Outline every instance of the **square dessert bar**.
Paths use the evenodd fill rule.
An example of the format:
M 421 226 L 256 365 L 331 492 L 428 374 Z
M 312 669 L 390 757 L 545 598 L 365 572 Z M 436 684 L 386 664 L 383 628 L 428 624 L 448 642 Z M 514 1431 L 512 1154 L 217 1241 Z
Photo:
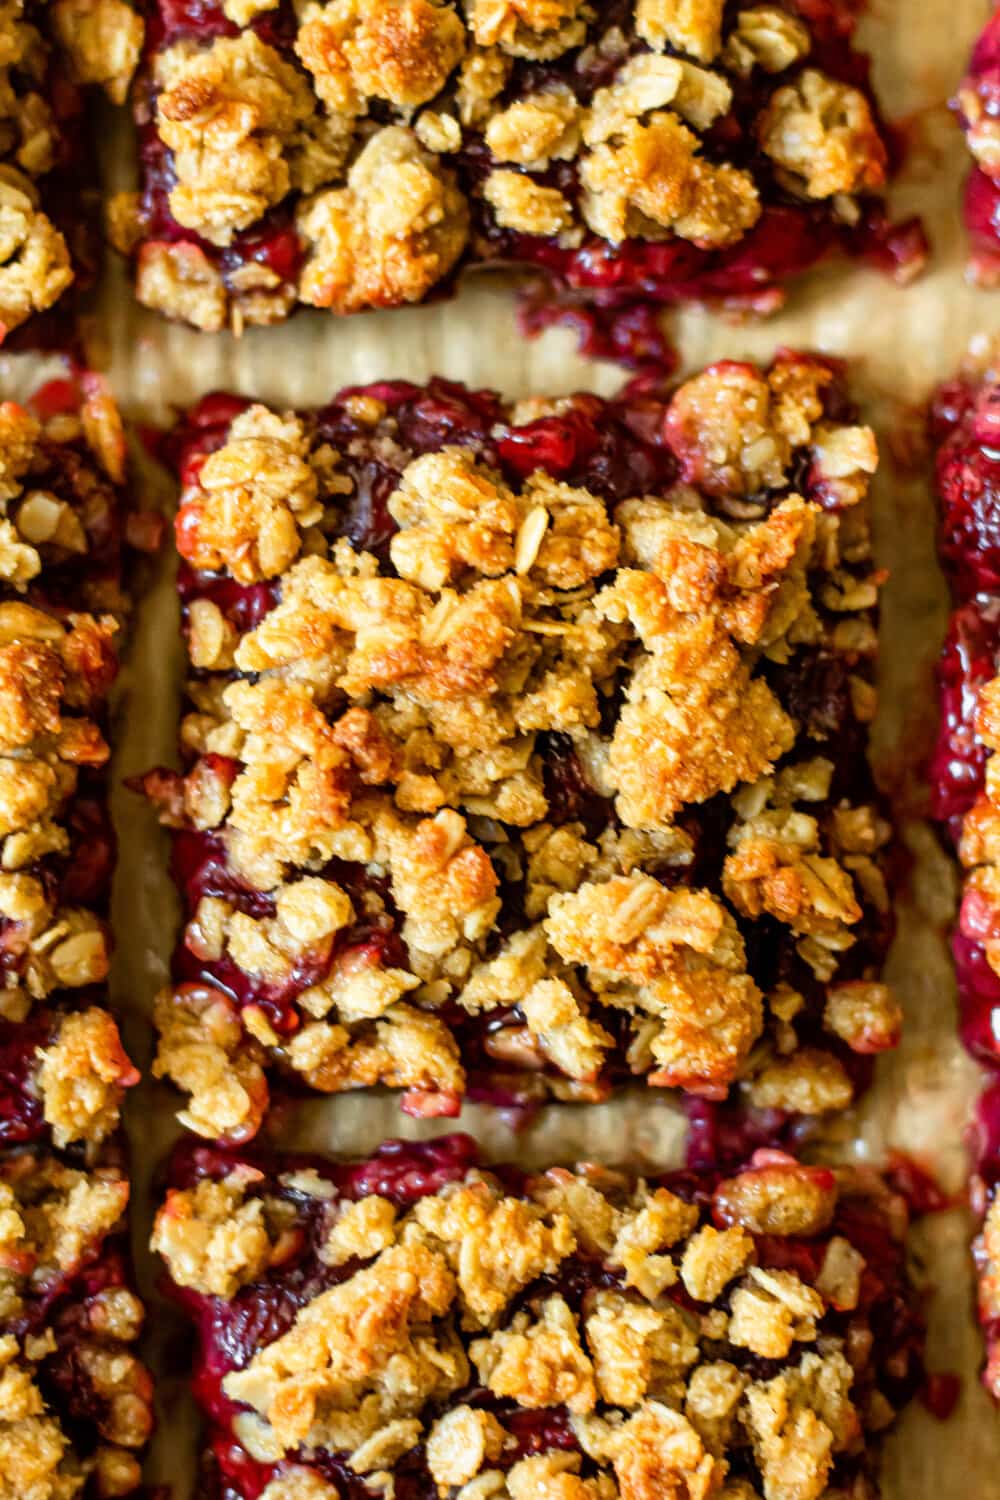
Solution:
M 4 232 L 0 244 L 0 341 L 55 305 L 74 281 L 81 290 L 94 277 L 98 259 L 98 217 L 96 183 L 86 120 L 83 84 L 99 83 L 121 103 L 142 47 L 142 20 L 121 0 L 5 0 L 0 17 L 0 196 Z M 21 337 L 35 339 L 36 323 Z
M 994 12 L 978 40 L 973 52 L 968 71 L 959 88 L 953 104 L 964 130 L 974 163 L 965 187 L 964 212 L 970 251 L 968 270 L 972 279 L 980 286 L 993 287 L 1000 284 L 1000 113 L 1000 14 Z
M 979 1279 L 979 1311 L 987 1342 L 985 1383 L 1000 1398 L 1000 1124 L 1000 784 L 998 780 L 1000 739 L 1000 554 L 997 544 L 997 519 L 1000 514 L 1000 463 L 996 454 L 1000 414 L 1000 369 L 973 367 L 937 392 L 930 427 L 937 446 L 936 482 L 940 516 L 940 550 L 956 602 L 938 670 L 942 720 L 931 768 L 932 810 L 955 845 L 964 874 L 962 900 L 952 945 L 958 980 L 960 1021 L 964 1044 L 988 1072 L 971 1140 L 975 1166 L 971 1197 L 983 1225 L 974 1247 Z
M 127 1177 L 111 1155 L 95 1169 L 40 1150 L 27 1149 L 0 1154 L 0 1465 L 5 1493 L 20 1500 L 104 1500 L 138 1494 L 141 1479 L 139 1453 L 151 1431 L 152 1378 L 133 1352 L 144 1310 L 129 1281 L 124 1216 L 130 1192 Z
M 852 49 L 847 7 L 822 0 L 760 5 L 720 0 L 464 0 L 340 0 L 296 6 L 288 0 L 146 0 L 147 47 L 134 98 L 141 138 L 142 190 L 115 200 L 115 243 L 134 258 L 137 295 L 147 306 L 206 330 L 279 322 L 301 304 L 341 313 L 417 302 L 447 287 L 464 266 L 496 262 L 544 270 L 571 303 L 726 301 L 767 310 L 781 303 L 781 284 L 835 248 L 874 259 L 904 280 L 919 271 L 927 249 L 918 223 L 888 225 L 881 196 L 891 169 L 891 152 L 868 83 L 867 61 Z
M 197 1326 L 194 1391 L 208 1423 L 205 1500 L 341 1500 L 388 1494 L 404 1500 L 660 1500 L 674 1496 L 748 1500 L 760 1497 L 873 1496 L 880 1435 L 921 1381 L 923 1323 L 903 1265 L 907 1206 L 872 1169 L 808 1167 L 779 1151 L 760 1152 L 737 1173 L 681 1171 L 646 1180 L 591 1164 L 531 1176 L 515 1168 L 481 1166 L 467 1136 L 422 1144 L 390 1142 L 364 1164 L 334 1164 L 311 1158 L 267 1158 L 190 1144 L 178 1154 L 152 1241 L 166 1261 L 172 1291 Z
M 858 422 L 833 364 L 788 352 L 766 370 L 724 362 L 683 383 L 669 396 L 606 401 L 590 395 L 504 406 L 494 395 L 435 381 L 425 389 L 397 381 L 344 392 L 321 410 L 278 413 L 240 399 L 212 395 L 189 413 L 166 442 L 183 486 L 176 528 L 189 678 L 181 738 L 184 772 L 153 771 L 142 781 L 175 831 L 173 865 L 187 916 L 170 990 L 157 1001 L 158 1068 L 189 1096 L 183 1122 L 208 1137 L 242 1140 L 258 1130 L 272 1085 L 331 1092 L 380 1084 L 401 1089 L 411 1114 L 457 1114 L 463 1095 L 526 1108 L 546 1098 L 596 1101 L 630 1078 L 720 1101 L 733 1085 L 770 1123 L 847 1106 L 877 1051 L 895 1044 L 900 1012 L 880 973 L 892 923 L 884 863 L 889 834 L 866 762 L 879 576 L 872 562 L 864 497 L 878 458 L 872 431 Z
M 106 768 L 110 752 L 105 735 L 107 700 L 117 668 L 115 641 L 122 612 L 120 570 L 126 505 L 124 440 L 117 412 L 99 377 L 84 374 L 49 383 L 26 405 L 0 404 L 0 1145 L 45 1139 L 60 1148 L 73 1145 L 93 1159 L 117 1125 L 122 1089 L 138 1081 L 105 1003 L 110 941 L 106 920 L 115 846 L 107 808 Z

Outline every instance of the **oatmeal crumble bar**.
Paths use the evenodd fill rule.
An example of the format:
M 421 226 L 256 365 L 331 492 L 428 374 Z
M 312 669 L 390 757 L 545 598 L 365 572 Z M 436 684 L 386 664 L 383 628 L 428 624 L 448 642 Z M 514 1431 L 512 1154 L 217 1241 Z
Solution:
M 194 1386 L 208 1425 L 205 1500 L 252 1492 L 265 1500 L 328 1500 L 390 1493 L 418 1500 L 692 1500 L 816 1500 L 836 1494 L 875 1495 L 878 1437 L 921 1380 L 922 1324 L 904 1267 L 905 1205 L 873 1170 L 807 1167 L 781 1152 L 760 1152 L 736 1174 L 680 1172 L 646 1180 L 593 1164 L 529 1175 L 515 1168 L 482 1168 L 470 1139 L 452 1135 L 424 1145 L 391 1141 L 363 1164 L 259 1156 L 188 1144 L 177 1153 L 152 1240 L 166 1264 L 172 1291 L 198 1328 Z
M 968 277 L 977 285 L 987 288 L 1000 286 L 1000 114 L 997 109 L 1000 96 L 1000 14 L 994 11 L 977 42 L 966 74 L 952 103 L 961 123 L 973 161 L 964 189 L 963 212 L 969 242 Z
M 49 382 L 27 405 L 0 403 L 0 929 L 3 957 L 0 967 L 0 1145 L 44 1138 L 59 1148 L 75 1146 L 94 1160 L 116 1128 L 123 1091 L 138 1079 L 105 1005 L 110 949 L 108 906 L 114 844 L 107 808 L 107 700 L 117 669 L 116 641 L 123 605 L 120 574 L 125 512 L 124 443 L 120 419 L 101 378 L 87 374 Z
M 41 315 L 53 308 L 74 281 L 82 288 L 94 277 L 97 263 L 97 194 L 85 112 L 84 86 L 98 83 L 119 103 L 123 102 L 142 47 L 143 22 L 124 0 L 2 0 L 0 11 L 0 342 L 27 323 L 22 339 L 37 336 Z
M 729 300 L 766 311 L 781 302 L 781 284 L 837 247 L 877 258 L 902 279 L 917 274 L 926 253 L 920 225 L 889 226 L 881 200 L 891 163 L 865 60 L 853 50 L 843 14 L 828 0 L 722 6 L 719 0 L 644 0 L 606 5 L 557 0 L 279 0 L 146 0 L 147 46 L 133 101 L 142 140 L 142 190 L 118 197 L 111 213 L 115 241 L 133 260 L 138 297 L 151 308 L 207 331 L 280 321 L 301 304 L 344 313 L 421 301 L 469 264 L 514 263 L 544 271 L 570 302 L 608 306 L 634 301 Z
M 143 1308 L 130 1285 L 124 1236 L 124 1216 L 129 1194 L 128 1179 L 112 1157 L 96 1168 L 86 1168 L 40 1150 L 6 1151 L 0 1159 L 0 1463 L 5 1493 L 22 1500 L 103 1500 L 137 1494 L 141 1480 L 140 1457 L 152 1425 L 151 1376 L 132 1351 L 142 1326 Z
M 183 484 L 176 539 L 190 672 L 181 738 L 184 772 L 154 771 L 142 780 L 174 834 L 174 869 L 186 912 L 171 988 L 157 1000 L 158 1071 L 187 1094 L 183 1123 L 207 1137 L 243 1140 L 257 1131 L 274 1085 L 331 1092 L 380 1084 L 399 1089 L 411 1114 L 457 1114 L 463 1094 L 526 1107 L 547 1097 L 594 1101 L 631 1077 L 714 1101 L 731 1091 L 773 1119 L 843 1108 L 899 1028 L 899 1009 L 879 970 L 891 923 L 883 863 L 889 834 L 866 763 L 878 589 L 863 498 L 878 458 L 872 432 L 854 418 L 837 368 L 814 357 L 785 353 L 767 370 L 726 362 L 661 396 L 606 402 L 590 395 L 504 407 L 495 396 L 436 381 L 425 389 L 397 382 L 344 392 L 321 411 L 279 413 L 227 396 L 206 397 L 166 442 Z
M 151 1427 L 151 1377 L 133 1352 L 144 1312 L 131 1286 L 125 1217 L 130 1190 L 118 1120 L 123 1094 L 140 1076 L 126 1054 L 108 1004 L 109 900 L 114 853 L 106 786 L 108 698 L 117 669 L 117 640 L 123 618 L 122 554 L 129 514 L 122 421 L 102 378 L 67 367 L 67 375 L 42 386 L 27 403 L 0 402 L 0 1153 L 0 1490 L 12 1500 L 107 1500 L 139 1493 L 141 1452 Z
M 1000 408 L 1000 372 L 995 351 L 992 360 L 971 365 L 937 392 L 931 415 L 931 437 L 935 445 L 940 552 L 952 589 L 954 607 L 938 670 L 941 721 L 930 769 L 932 810 L 956 850 L 963 873 L 962 898 L 952 946 L 958 981 L 960 1025 L 964 1044 L 987 1071 L 971 1141 L 974 1161 L 972 1200 L 982 1228 L 973 1246 L 978 1273 L 979 1314 L 988 1347 L 984 1381 L 995 1398 L 1000 1399 L 1000 1100 L 1000 1056 L 997 1021 L 1000 1000 L 1000 785 L 998 781 L 1000 737 L 1000 562 L 995 523 L 1000 505 L 1000 470 L 996 448 L 997 413 Z

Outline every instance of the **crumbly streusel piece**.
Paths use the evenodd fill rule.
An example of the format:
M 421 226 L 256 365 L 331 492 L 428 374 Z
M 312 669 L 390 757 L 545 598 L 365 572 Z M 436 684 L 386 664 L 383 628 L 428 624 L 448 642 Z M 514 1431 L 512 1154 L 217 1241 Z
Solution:
M 842 80 L 859 75 L 843 15 L 828 25 L 821 5 L 808 22 L 785 6 L 700 0 L 642 0 L 614 10 L 573 0 L 315 0 L 298 8 L 293 24 L 261 0 L 225 0 L 229 34 L 154 0 L 157 42 L 145 59 L 134 108 L 144 137 L 142 190 L 118 197 L 110 213 L 115 241 L 135 262 L 139 299 L 167 315 L 207 330 L 279 321 L 302 303 L 342 313 L 417 302 L 445 287 L 457 268 L 494 262 L 536 265 L 576 304 L 596 286 L 619 303 L 722 297 L 765 308 L 781 299 L 781 284 L 838 245 L 858 255 L 886 241 L 901 276 L 916 274 L 925 253 L 919 226 L 888 227 L 879 201 L 887 177 L 887 152 L 874 101 L 866 90 Z M 726 139 L 759 142 L 759 159 L 720 155 Z
M 894 1413 L 886 1391 L 903 1400 L 921 1380 L 921 1321 L 902 1266 L 906 1208 L 873 1172 L 805 1167 L 779 1152 L 763 1153 L 734 1175 L 688 1173 L 647 1181 L 594 1166 L 501 1178 L 479 1167 L 468 1137 L 445 1137 L 426 1145 L 391 1144 L 363 1164 L 245 1160 L 230 1153 L 181 1150 L 152 1240 L 188 1313 L 210 1303 L 215 1315 L 200 1320 L 202 1382 L 213 1450 L 209 1494 L 221 1493 L 247 1459 L 261 1466 L 267 1496 L 326 1500 L 330 1455 L 377 1489 L 396 1471 L 445 1497 L 497 1496 L 507 1500 L 655 1500 L 665 1494 L 721 1494 L 729 1470 L 746 1475 L 747 1495 L 790 1493 L 812 1500 L 874 1474 L 877 1438 Z M 897 1310 L 892 1350 L 869 1335 L 882 1303 Z M 287 1277 L 302 1289 L 291 1304 L 282 1300 Z
M 862 1055 L 894 1044 L 900 1016 L 878 968 L 890 920 L 883 859 L 889 836 L 866 766 L 878 577 L 871 559 L 864 496 L 878 459 L 871 430 L 845 415 L 835 370 L 820 360 L 787 354 L 766 370 L 724 362 L 685 382 L 667 399 L 637 408 L 583 397 L 507 411 L 495 398 L 449 386 L 380 385 L 297 415 L 215 397 L 176 438 L 184 482 L 177 531 L 191 675 L 181 736 L 186 773 L 152 773 L 143 783 L 177 833 L 186 922 L 171 989 L 158 1000 L 158 1069 L 189 1096 L 184 1122 L 204 1136 L 240 1140 L 256 1132 L 276 1080 L 327 1092 L 381 1084 L 404 1089 L 407 1110 L 453 1114 L 468 1091 L 525 1103 L 542 1097 L 597 1100 L 630 1076 L 719 1100 L 732 1088 L 762 1108 L 817 1115 L 850 1102 Z M 753 931 L 762 924 L 783 957 L 767 963 Z

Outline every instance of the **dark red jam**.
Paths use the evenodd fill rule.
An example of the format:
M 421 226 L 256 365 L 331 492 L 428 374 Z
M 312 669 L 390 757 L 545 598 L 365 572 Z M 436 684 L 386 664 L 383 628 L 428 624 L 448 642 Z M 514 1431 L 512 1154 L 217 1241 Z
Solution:
M 286 1466 L 253 1459 L 237 1437 L 233 1422 L 242 1409 L 221 1387 L 229 1373 L 245 1368 L 260 1350 L 287 1332 L 306 1303 L 361 1269 L 359 1259 L 332 1268 L 319 1252 L 326 1236 L 330 1202 L 377 1193 L 390 1199 L 399 1211 L 463 1178 L 479 1162 L 476 1147 L 469 1137 L 452 1135 L 425 1143 L 388 1141 L 366 1162 L 348 1164 L 312 1157 L 274 1157 L 255 1151 L 235 1153 L 186 1142 L 176 1149 L 168 1178 L 173 1190 L 189 1188 L 202 1178 L 221 1178 L 239 1166 L 250 1166 L 262 1174 L 248 1194 L 283 1199 L 288 1218 L 283 1262 L 225 1300 L 168 1282 L 166 1286 L 195 1326 L 193 1390 L 206 1422 L 208 1448 L 204 1500 L 255 1500 Z M 809 1237 L 754 1234 L 759 1265 L 796 1271 L 808 1283 L 816 1280 L 831 1237 L 844 1236 L 865 1258 L 857 1306 L 850 1313 L 827 1308 L 820 1331 L 872 1352 L 860 1360 L 851 1399 L 861 1408 L 875 1388 L 900 1407 L 923 1386 L 923 1316 L 907 1281 L 892 1196 L 840 1194 L 831 1224 Z M 818 1191 L 831 1191 L 835 1180 L 829 1169 L 804 1167 L 782 1152 L 762 1151 L 742 1164 L 733 1178 L 718 1171 L 685 1169 L 646 1179 L 652 1187 L 664 1186 L 697 1207 L 702 1221 L 723 1228 L 734 1221 L 729 1197 L 742 1172 L 766 1173 L 772 1182 L 783 1173 L 813 1180 Z M 453 1398 L 492 1409 L 517 1441 L 496 1462 L 502 1467 L 548 1449 L 578 1450 L 566 1408 L 522 1409 L 474 1385 Z M 621 1287 L 623 1273 L 579 1251 L 517 1294 L 516 1307 L 533 1306 L 543 1297 L 559 1294 L 575 1314 L 596 1291 Z M 347 1466 L 346 1455 L 321 1449 L 298 1451 L 288 1461 L 311 1468 L 333 1485 L 341 1500 L 370 1500 L 373 1491 Z M 410 1500 L 435 1500 L 436 1493 L 420 1444 L 401 1461 L 394 1493 Z M 771 1377 L 782 1365 L 727 1344 L 724 1357 L 742 1366 L 750 1379 Z M 838 1457 L 833 1478 L 845 1485 L 867 1471 L 873 1456 L 857 1451 Z M 294 1187 L 292 1173 L 308 1168 L 332 1187 L 332 1198 L 323 1199 Z M 526 1176 L 517 1168 L 491 1166 L 508 1194 L 523 1195 Z M 700 1309 L 679 1283 L 669 1293 L 692 1312 Z M 746 1452 L 731 1455 L 737 1467 L 748 1462 Z
M 937 743 L 929 766 L 932 811 L 953 844 L 959 845 L 964 819 L 984 793 L 988 751 L 976 732 L 976 715 L 981 691 L 1000 671 L 1000 385 L 991 377 L 969 376 L 948 383 L 938 392 L 931 411 L 930 432 L 937 446 L 936 485 L 939 508 L 940 550 L 956 603 L 937 670 L 941 712 Z M 952 946 L 958 984 L 960 1034 L 967 1049 L 986 1069 L 990 1081 L 981 1098 L 969 1141 L 974 1163 L 973 1201 L 978 1213 L 985 1214 L 1000 1174 L 1000 981 L 987 956 L 987 947 L 1000 938 L 1000 914 L 989 897 L 970 883 L 964 892 Z M 981 1312 L 988 1356 L 984 1380 L 994 1394 L 1000 1394 L 1000 1324 Z M 994 18 L 977 50 L 972 69 L 983 68 L 983 88 L 994 88 L 1000 31 Z
M 1000 171 L 975 164 L 970 172 L 964 191 L 963 209 L 970 250 L 970 270 L 977 283 L 988 288 L 1000 284 Z M 1000 16 L 995 11 L 988 21 L 975 46 L 968 71 L 953 102 L 963 127 L 973 137 L 978 127 L 995 130 L 1000 116 Z

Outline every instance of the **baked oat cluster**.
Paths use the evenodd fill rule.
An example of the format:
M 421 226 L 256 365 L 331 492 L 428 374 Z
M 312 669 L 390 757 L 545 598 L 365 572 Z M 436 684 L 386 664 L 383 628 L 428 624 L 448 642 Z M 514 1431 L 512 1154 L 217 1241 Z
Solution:
M 871 1170 L 805 1167 L 780 1151 L 761 1152 L 736 1174 L 682 1172 L 647 1181 L 591 1164 L 529 1176 L 513 1168 L 482 1169 L 468 1137 L 445 1137 L 426 1145 L 390 1141 L 368 1162 L 350 1166 L 303 1158 L 265 1159 L 189 1145 L 177 1158 L 152 1241 L 165 1260 L 174 1293 L 199 1328 L 195 1388 L 210 1425 L 206 1496 L 253 1492 L 269 1500 L 320 1500 L 391 1493 L 412 1500 L 698 1500 L 813 1500 L 836 1494 L 871 1496 L 876 1442 L 919 1377 L 922 1331 L 901 1259 L 906 1207 Z
M 204 1136 L 240 1141 L 258 1130 L 273 1084 L 331 1092 L 380 1084 L 399 1089 L 411 1114 L 457 1114 L 463 1095 L 528 1106 L 547 1097 L 593 1102 L 630 1077 L 718 1101 L 734 1086 L 753 1109 L 814 1116 L 849 1104 L 873 1053 L 895 1044 L 900 1011 L 879 970 L 891 922 L 882 864 L 889 833 L 866 766 L 878 589 L 863 498 L 878 458 L 871 430 L 857 423 L 832 365 L 789 353 L 766 370 L 724 362 L 683 383 L 669 398 L 536 400 L 508 410 L 495 397 L 436 382 L 426 389 L 395 382 L 344 393 L 322 411 L 283 414 L 226 397 L 207 397 L 170 439 L 183 487 L 176 532 L 190 669 L 181 773 L 154 771 L 142 783 L 175 831 L 174 868 L 187 915 L 171 988 L 157 1000 L 158 1070 L 188 1095 L 183 1123 Z
M 121 1046 L 116 1023 L 104 1007 L 109 958 L 107 909 L 113 854 L 105 781 L 109 750 L 104 730 L 108 694 L 117 668 L 115 642 L 121 614 L 120 557 L 124 519 L 124 444 L 118 413 L 98 376 L 52 381 L 26 405 L 0 404 L 0 916 L 3 959 L 0 965 L 0 1052 L 5 1087 L 0 1098 L 0 1144 L 45 1138 L 58 1147 L 75 1145 L 94 1154 L 115 1130 L 122 1094 L 139 1077 Z
M 840 6 L 809 3 L 723 5 L 722 0 L 648 0 L 595 6 L 580 0 L 338 0 L 293 6 L 289 0 L 147 0 L 148 44 L 134 104 L 142 136 L 143 187 L 112 204 L 113 237 L 134 258 L 137 294 L 146 305 L 207 331 L 277 322 L 301 304 L 346 313 L 421 301 L 463 265 L 493 261 L 530 263 L 549 272 L 566 290 L 600 300 L 626 293 L 662 301 L 725 297 L 773 307 L 779 283 L 839 245 L 892 262 L 900 277 L 916 274 L 925 252 L 917 226 L 888 227 L 879 199 L 889 171 L 887 149 L 861 57 L 852 50 Z
M 137 1493 L 141 1479 L 139 1455 L 152 1425 L 152 1381 L 132 1350 L 142 1325 L 143 1308 L 129 1284 L 123 1240 L 123 1218 L 130 1191 L 122 1168 L 109 1162 L 94 1170 L 75 1167 L 54 1156 L 28 1150 L 0 1157 L 0 1464 L 7 1493 L 28 1500 L 109 1500 Z
M 87 202 L 92 171 L 84 119 L 83 85 L 100 84 L 116 102 L 123 102 L 142 47 L 143 24 L 123 0 L 2 0 L 0 14 L 0 342 L 35 316 L 53 307 L 76 277 L 86 282 L 95 269 L 94 217 Z
M 973 164 L 965 186 L 963 209 L 969 244 L 968 276 L 979 286 L 990 288 L 1000 285 L 1000 106 L 1000 18 L 994 12 L 974 47 L 967 74 L 960 85 L 953 103 L 966 137 Z
M 938 740 L 931 765 L 932 811 L 955 847 L 963 870 L 962 899 L 952 945 L 958 980 L 961 1031 L 966 1046 L 988 1071 L 972 1138 L 974 1166 L 971 1200 L 983 1226 L 975 1244 L 979 1292 L 979 1312 L 988 1347 L 984 1383 L 1000 1399 L 1000 1207 L 996 1191 L 1000 1176 L 1000 1056 L 997 1023 L 1000 1004 L 1000 759 L 1000 580 L 995 521 L 1000 510 L 1000 470 L 996 450 L 997 411 L 1000 407 L 1000 370 L 995 351 L 937 391 L 931 418 L 931 437 L 935 445 L 941 555 L 951 583 L 954 607 L 938 671 L 941 717 Z

